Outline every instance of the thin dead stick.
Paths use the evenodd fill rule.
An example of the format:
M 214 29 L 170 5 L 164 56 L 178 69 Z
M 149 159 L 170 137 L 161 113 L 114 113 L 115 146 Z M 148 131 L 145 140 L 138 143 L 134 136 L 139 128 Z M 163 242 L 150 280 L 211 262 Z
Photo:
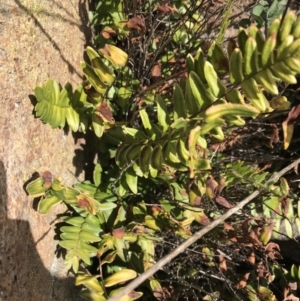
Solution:
M 119 301 L 120 298 L 128 294 L 150 277 L 156 272 L 181 253 L 187 248 L 199 239 L 224 221 L 231 216 L 236 213 L 257 196 L 258 196 L 263 189 L 262 187 L 254 192 L 246 198 L 233 208 L 229 210 L 223 215 L 219 218 L 208 225 L 201 230 L 197 232 L 183 243 L 167 255 L 160 260 L 154 265 L 133 281 L 126 286 L 125 288 L 115 295 L 106 301 Z M 273 175 L 265 184 L 269 184 L 278 180 L 282 176 L 300 163 L 300 158 L 283 169 L 279 172 Z

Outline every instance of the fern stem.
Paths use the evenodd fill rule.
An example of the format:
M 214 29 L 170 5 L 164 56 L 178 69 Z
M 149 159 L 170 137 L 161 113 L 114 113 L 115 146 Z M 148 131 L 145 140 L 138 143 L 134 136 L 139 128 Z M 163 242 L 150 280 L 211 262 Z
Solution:
M 220 26 L 220 30 L 218 35 L 216 41 L 217 44 L 221 44 L 223 41 L 225 35 L 225 31 L 226 31 L 230 24 L 230 22 L 229 20 L 232 7 L 235 0 L 228 0 L 228 2 L 225 9 L 224 13 L 222 15 L 223 20 Z

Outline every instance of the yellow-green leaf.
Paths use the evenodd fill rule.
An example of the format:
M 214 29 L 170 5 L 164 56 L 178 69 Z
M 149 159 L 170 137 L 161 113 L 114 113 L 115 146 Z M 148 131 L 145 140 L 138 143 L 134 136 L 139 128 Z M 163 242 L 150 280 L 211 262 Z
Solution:
M 243 58 L 241 50 L 239 48 L 235 48 L 232 53 L 230 57 L 229 67 L 230 73 L 229 71 L 230 82 L 233 84 L 239 84 L 243 81 L 244 77 L 243 72 Z
M 123 296 L 119 299 L 117 300 L 120 301 L 131 301 L 139 299 L 143 294 L 142 292 L 131 291 L 129 294 Z M 114 290 L 110 293 L 109 297 L 113 297 L 116 294 L 121 290 L 124 288 L 121 288 L 123 287 L 119 288 L 115 290 Z
M 52 207 L 61 202 L 61 200 L 55 196 L 48 196 L 50 197 L 46 197 L 42 198 L 38 204 L 38 210 L 41 214 L 45 214 L 49 212 Z
M 197 126 L 193 129 L 192 129 L 189 135 L 188 142 L 189 151 L 192 158 L 195 160 L 197 159 L 197 154 L 196 145 L 201 132 L 201 127 L 199 126 Z
M 254 107 L 250 105 L 244 104 L 238 104 L 226 103 L 228 104 L 223 104 L 212 106 L 208 109 L 206 110 L 205 115 L 205 119 L 207 123 L 212 122 L 225 115 L 239 116 L 244 117 L 252 117 L 256 116 L 260 113 L 259 110 Z
M 104 132 L 104 127 L 103 120 L 95 113 L 93 113 L 92 116 L 92 123 L 94 131 L 97 137 L 101 138 Z
M 138 181 L 138 177 L 132 167 L 126 171 L 125 176 L 126 182 L 131 191 L 135 194 L 137 194 L 138 191 L 137 186 Z
M 106 287 L 110 287 L 117 284 L 122 283 L 135 278 L 137 275 L 136 271 L 129 269 L 124 269 L 122 270 L 117 272 L 110 276 L 106 278 L 104 282 Z
M 84 62 L 82 62 L 81 65 L 81 67 L 87 79 L 90 83 L 95 89 L 96 91 L 102 95 L 104 95 L 107 90 L 107 86 L 102 82 L 98 76 L 95 71 L 91 66 Z
M 215 100 L 213 96 L 207 91 L 204 85 L 198 76 L 195 72 L 191 72 L 189 75 L 189 83 L 192 93 L 194 97 L 198 103 L 200 107 L 206 107 L 213 103 Z M 208 66 L 209 62 L 204 65 Z
M 92 67 L 97 76 L 100 78 L 101 82 L 108 86 L 109 86 L 113 83 L 114 79 L 114 76 L 112 72 L 108 66 L 106 66 L 96 51 L 89 46 L 88 46 L 86 50 L 88 56 L 91 62 Z
M 173 99 L 174 109 L 173 107 L 174 113 L 174 120 L 176 120 L 181 117 L 186 118 L 185 100 L 184 97 L 181 87 L 176 83 L 174 85 L 173 95 Z
M 97 235 L 93 233 L 86 231 L 81 231 L 79 235 L 80 240 L 85 241 L 92 242 L 90 243 L 97 242 L 101 241 L 101 238 Z
M 253 37 L 249 37 L 247 40 L 245 47 L 245 52 L 244 56 L 245 64 L 244 69 L 246 74 L 248 75 L 255 74 L 258 70 L 258 58 L 257 45 L 256 41 Z
M 31 182 L 26 186 L 26 190 L 30 196 L 34 198 L 44 195 L 44 193 L 50 188 L 48 187 L 44 187 L 45 179 L 42 177 L 40 177 L 35 180 Z
M 91 263 L 91 261 L 88 253 L 84 250 L 80 248 L 79 247 L 76 251 L 76 253 L 80 259 L 81 258 L 87 265 L 90 265 Z
M 58 244 L 62 247 L 69 250 L 74 249 L 78 247 L 78 241 L 76 240 L 60 240 Z
M 158 93 L 156 97 L 157 109 L 157 113 L 158 121 L 163 130 L 163 132 L 166 132 L 168 129 L 170 125 L 170 118 L 168 112 L 167 107 L 164 101 L 160 95 Z
M 95 276 L 90 276 L 85 274 L 81 274 L 76 277 L 75 284 L 76 286 L 81 285 L 83 285 L 89 289 L 101 294 L 105 293 L 104 292 L 102 287 L 97 279 L 97 277 Z
M 106 44 L 104 48 L 100 49 L 100 54 L 101 54 L 113 64 L 113 65 L 122 67 L 126 65 L 128 57 L 127 53 L 124 52 L 124 51 L 117 47 L 113 45 Z
M 284 144 L 284 149 L 287 149 L 289 146 L 293 135 L 294 129 L 294 123 L 288 124 L 288 122 L 284 121 L 282 124 L 283 132 L 284 140 L 283 138 Z
M 88 290 L 83 290 L 80 292 L 80 296 L 81 296 L 87 300 L 92 301 L 105 301 L 107 300 L 101 293 Z
M 226 91 L 226 88 L 219 78 L 217 73 L 214 68 L 212 64 L 207 61 L 206 61 L 204 66 L 205 76 L 207 82 L 209 86 L 210 90 L 214 97 L 219 98 L 225 95 Z M 212 100 L 212 98 L 208 98 L 211 100 Z
M 264 44 L 261 56 L 261 60 L 262 66 L 268 66 L 272 64 L 274 59 L 274 57 L 273 53 L 276 46 L 276 34 L 271 34 Z

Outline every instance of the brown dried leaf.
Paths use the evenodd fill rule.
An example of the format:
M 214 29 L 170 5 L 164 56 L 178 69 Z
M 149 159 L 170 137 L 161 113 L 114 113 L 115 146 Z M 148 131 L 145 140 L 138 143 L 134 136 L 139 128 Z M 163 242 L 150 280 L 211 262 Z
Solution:
M 78 198 L 77 204 L 78 202 L 78 206 L 86 210 L 88 210 L 90 206 L 90 204 L 89 200 L 83 197 L 82 196 L 79 200 Z
M 245 220 L 244 220 L 241 227 L 244 235 L 247 235 L 249 232 L 251 228 L 250 224 L 253 219 L 254 218 L 249 218 Z
M 112 230 L 112 234 L 115 238 L 119 239 L 123 239 L 125 232 L 125 230 L 122 226 L 121 228 L 115 229 Z
M 259 173 L 260 172 L 267 170 L 273 166 L 273 164 L 271 163 L 262 163 L 265 165 L 263 167 L 259 169 Z
M 143 233 L 147 232 L 147 230 L 144 226 L 140 225 L 138 225 L 134 227 L 133 232 L 134 233 Z
M 128 58 L 128 56 L 126 52 L 125 52 L 121 49 L 113 45 L 107 44 L 105 44 L 103 48 L 99 49 L 99 53 L 103 55 L 112 65 L 116 66 L 123 67 L 126 65 Z
M 151 71 L 151 76 L 154 77 L 161 77 L 161 63 L 159 62 L 157 63 L 153 66 L 153 67 Z
M 289 285 L 290 290 L 296 291 L 297 289 L 297 282 L 289 282 L 288 287 Z
M 141 40 L 141 36 L 136 36 L 138 37 L 132 37 L 131 40 L 132 45 L 133 44 L 140 41 Z
M 136 16 L 127 21 L 127 24 L 128 28 L 132 29 L 136 29 L 140 31 L 144 32 L 146 28 L 145 25 L 144 21 L 143 20 L 140 16 Z
M 221 196 L 217 196 L 215 199 L 218 204 L 227 209 L 229 209 L 233 207 L 225 198 Z
M 110 48 L 109 48 L 108 44 L 105 44 L 105 46 L 99 50 L 101 54 L 109 56 L 111 56 Z
M 205 226 L 209 224 L 210 224 L 210 219 L 203 213 L 201 216 L 200 220 L 199 221 L 200 224 Z
M 232 230 L 230 231 L 235 231 L 234 227 L 229 223 L 225 222 L 224 223 L 224 229 L 228 231 L 229 231 Z
M 80 195 L 78 196 L 77 197 L 77 202 L 78 206 L 82 208 L 92 214 L 96 214 L 96 210 L 95 205 L 92 199 L 89 198 L 85 196 L 81 195 Z
M 151 71 L 151 83 L 155 83 L 161 80 L 162 79 L 161 72 L 161 64 L 159 61 L 158 63 L 154 65 Z
M 154 291 L 153 294 L 156 299 L 160 301 L 166 300 L 164 295 L 164 291 L 162 290 L 160 291 Z
M 220 183 L 216 189 L 215 191 L 216 195 L 220 195 L 225 186 L 221 184 L 221 181 Z
M 250 252 L 252 253 L 247 257 L 249 258 L 247 258 L 250 263 L 255 264 L 255 253 L 254 252 Z
M 136 101 L 139 108 L 143 107 L 145 103 L 146 103 L 144 99 L 140 98 L 138 98 L 137 101 Z
M 218 188 L 218 183 L 216 182 L 212 176 L 210 176 L 206 181 L 206 192 L 209 197 L 209 198 L 213 199 L 216 195 L 216 193 L 215 193 L 217 186 Z
M 110 34 L 108 32 L 104 31 L 102 31 L 102 35 L 105 39 L 109 39 L 110 38 Z
M 188 196 L 188 194 L 186 190 L 183 189 L 179 191 L 180 194 L 184 196 Z
M 285 197 L 280 200 L 281 201 L 284 215 L 287 215 L 288 214 L 291 201 L 289 198 Z
M 288 295 L 289 293 L 289 289 L 286 285 L 283 290 L 283 296 L 285 299 Z
M 105 121 L 112 123 L 114 123 L 115 120 L 114 119 L 110 108 L 107 103 L 108 102 L 102 101 L 97 107 L 96 109 L 99 114 L 103 119 Z
M 169 82 L 165 82 L 158 90 L 159 93 L 163 93 L 164 94 L 169 87 L 170 89 L 170 85 Z M 160 80 L 159 78 L 158 83 Z
M 262 245 L 262 243 L 259 239 L 257 235 L 254 230 L 251 229 L 249 233 L 249 238 L 250 238 L 252 243 L 255 245 Z
M 53 180 L 53 176 L 51 172 L 50 171 L 46 171 L 42 173 L 42 177 L 43 177 L 45 181 L 52 181 Z
M 219 149 L 220 145 L 219 143 L 215 144 L 217 143 L 211 145 L 211 150 L 213 151 L 217 151 Z
M 276 251 L 280 251 L 280 249 L 279 245 L 273 242 L 268 243 L 265 247 L 265 251 L 267 252 Z
M 237 289 L 240 289 L 246 287 L 248 279 L 249 279 L 250 273 L 246 273 L 238 283 L 236 286 Z
M 283 259 L 280 253 L 280 248 L 278 244 L 271 242 L 265 246 L 265 253 L 267 257 L 273 260 L 279 259 Z
M 196 196 L 193 201 L 193 206 L 200 206 L 202 201 L 202 200 L 201 196 Z
M 169 6 L 168 4 L 166 4 L 159 6 L 157 9 L 160 13 L 165 14 L 176 12 L 177 12 L 177 9 Z
M 86 209 L 88 208 L 90 204 L 87 199 L 82 198 L 78 200 L 78 203 L 79 207 Z
M 50 171 L 46 171 L 42 173 L 42 177 L 43 177 L 45 181 L 43 185 L 46 188 L 50 188 L 52 184 L 53 180 L 53 176 L 51 172 Z
M 155 205 L 151 207 L 153 215 L 156 216 L 160 213 L 161 213 L 162 210 L 159 206 Z
M 272 127 L 272 134 L 270 136 L 271 141 L 274 142 L 278 142 L 279 140 L 279 130 L 277 126 L 275 125 L 270 126 Z
M 286 121 L 288 125 L 291 124 L 300 123 L 300 104 L 297 105 L 292 107 L 287 117 Z
M 163 287 L 164 294 L 166 298 L 166 299 L 170 299 L 174 292 L 174 287 L 171 285 L 169 285 L 169 288 Z
M 224 274 L 227 270 L 227 265 L 226 260 L 222 254 L 220 254 L 219 257 L 219 267 Z
M 131 291 L 128 295 L 129 297 L 133 299 L 138 297 L 142 295 L 141 294 L 137 292 L 133 291 Z
M 237 243 L 239 241 L 235 234 L 233 235 L 229 235 L 234 232 L 229 232 L 228 238 L 229 238 L 232 243 Z
M 286 149 L 289 147 L 292 137 L 294 129 L 294 124 L 299 123 L 300 123 L 300 104 L 291 108 L 291 109 L 286 119 L 282 124 L 284 139 L 284 149 Z
M 176 63 L 176 60 L 174 56 L 172 56 L 172 57 L 168 59 L 168 63 Z
M 102 36 L 106 39 L 112 38 L 111 37 L 116 35 L 116 31 L 113 29 L 109 27 L 105 27 L 102 31 Z
M 283 301 L 299 301 L 300 299 L 292 294 L 291 294 L 287 296 L 286 296 Z
M 266 276 L 268 272 L 262 262 L 259 262 L 257 266 L 257 271 L 258 277 L 262 278 L 266 277 Z

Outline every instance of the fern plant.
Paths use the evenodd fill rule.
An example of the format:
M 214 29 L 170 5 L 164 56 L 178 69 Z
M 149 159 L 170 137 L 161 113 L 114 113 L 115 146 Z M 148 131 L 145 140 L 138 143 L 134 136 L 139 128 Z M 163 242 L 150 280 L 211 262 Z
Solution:
M 213 176 L 217 164 L 211 147 L 212 141 L 222 141 L 228 135 L 230 128 L 244 126 L 247 118 L 262 119 L 277 110 L 281 110 L 287 100 L 279 97 L 278 83 L 282 81 L 288 83 L 296 83 L 296 76 L 300 71 L 300 19 L 289 11 L 283 20 L 275 19 L 268 30 L 268 36 L 264 37 L 254 24 L 247 30 L 241 29 L 236 42 L 230 40 L 226 53 L 220 45 L 213 42 L 205 58 L 203 50 L 199 49 L 194 57 L 189 54 L 186 59 L 187 75 L 174 84 L 171 97 L 152 89 L 141 91 L 138 96 L 126 100 L 134 105 L 121 104 L 119 98 L 124 89 L 114 86 L 118 73 L 127 63 L 127 54 L 114 45 L 106 45 L 97 52 L 88 46 L 87 53 L 90 61 L 81 64 L 86 79 L 73 93 L 69 84 L 62 90 L 55 81 L 49 80 L 44 86 L 34 89 L 38 102 L 35 109 L 42 121 L 55 127 L 62 126 L 67 122 L 72 130 L 93 131 L 98 138 L 99 162 L 95 167 L 93 183 L 89 182 L 78 183 L 71 187 L 65 186 L 60 177 L 53 178 L 48 171 L 27 186 L 28 193 L 34 197 L 40 197 L 39 212 L 46 213 L 56 204 L 63 202 L 72 209 L 72 214 L 61 218 L 68 225 L 61 226 L 60 246 L 68 250 L 66 262 L 78 275 L 76 284 L 85 286 L 83 296 L 89 300 L 105 300 L 115 294 L 125 282 L 132 279 L 152 266 L 156 260 L 155 246 L 164 241 L 164 233 L 172 232 L 176 237 L 185 238 L 191 236 L 195 228 L 206 225 L 214 218 L 233 205 L 234 200 L 229 201 L 221 195 L 222 190 L 228 190 L 239 182 L 265 190 L 266 194 L 261 207 L 265 215 L 271 217 L 270 208 L 276 211 L 281 203 L 281 199 L 287 196 L 288 187 L 285 178 L 267 187 L 263 184 L 268 174 L 239 162 L 218 167 L 222 170 L 222 178 L 217 181 Z M 124 296 L 124 300 L 133 300 L 150 293 L 157 297 L 164 298 L 170 293 L 157 274 L 149 280 L 139 291 Z M 257 275 L 253 274 L 249 279 L 247 300 L 256 300 L 261 293 L 269 300 L 274 300 L 271 291 L 265 286 L 256 287 L 253 281 Z M 206 259 L 216 254 L 216 244 L 200 245 L 206 266 L 217 267 L 215 261 Z M 284 148 L 288 147 L 292 138 L 293 124 L 283 124 Z M 97 260 L 99 272 L 96 276 L 82 271 L 79 266 L 86 267 L 92 264 L 92 258 Z M 273 232 L 266 226 L 257 241 L 267 244 Z M 217 231 L 212 234 L 228 243 L 230 239 L 226 231 Z M 285 217 L 290 217 L 293 213 L 292 205 L 286 205 L 284 213 Z M 239 217 L 232 223 L 241 224 Z M 253 206 L 252 215 L 258 214 Z M 288 236 L 293 235 L 288 228 Z M 219 290 L 220 286 L 216 285 L 214 289 Z M 200 290 L 202 297 L 208 299 Z

